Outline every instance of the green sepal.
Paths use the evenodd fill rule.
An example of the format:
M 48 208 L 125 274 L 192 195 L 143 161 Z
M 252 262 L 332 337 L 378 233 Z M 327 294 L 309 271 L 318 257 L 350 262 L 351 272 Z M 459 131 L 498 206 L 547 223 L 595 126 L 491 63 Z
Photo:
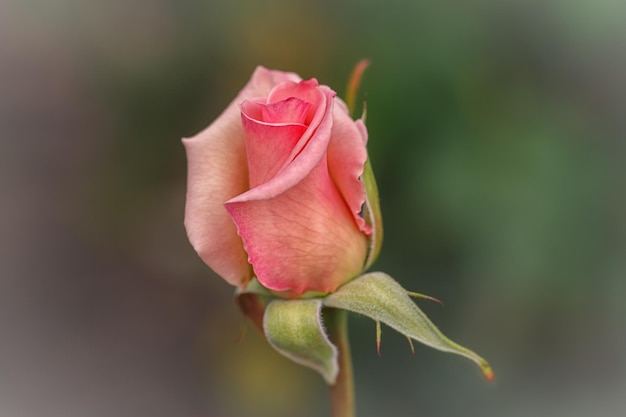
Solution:
M 380 206 L 378 189 L 369 157 L 364 166 L 364 171 L 362 177 L 366 191 L 366 198 L 363 211 L 365 220 L 372 227 L 372 232 L 369 238 L 369 246 L 368 253 L 364 268 L 365 271 L 370 267 L 379 255 L 382 245 L 383 233 L 382 216 Z
M 439 350 L 457 354 L 465 357 L 476 363 L 488 380 L 493 380 L 493 372 L 487 361 L 472 351 L 457 344 L 446 337 L 428 318 L 409 297 L 407 293 L 393 278 L 382 272 L 373 272 L 361 276 L 340 287 L 336 292 L 323 299 L 324 306 L 343 309 L 364 315 L 374 320 L 384 323 L 407 337 Z
M 329 385 L 334 385 L 339 371 L 337 348 L 330 341 L 323 326 L 321 314 L 322 306 L 322 299 L 309 299 L 281 300 L 275 299 L 268 304 L 265 310 L 263 321 L 264 332 L 269 343 L 279 352 L 295 362 L 313 369 L 320 373 Z
M 382 239 L 383 233 L 382 222 L 382 218 L 379 201 L 379 192 L 369 157 L 365 163 L 362 178 L 366 191 L 366 198 L 363 208 L 363 216 L 368 225 L 372 226 L 372 232 L 369 238 L 369 245 L 367 258 L 363 270 L 367 270 L 377 258 L 382 246 Z M 354 114 L 357 92 L 360 86 L 363 74 L 370 64 L 370 59 L 363 59 L 356 64 L 350 75 L 346 91 L 345 101 L 350 113 Z M 364 99 L 361 120 L 365 125 L 366 115 L 366 104 Z

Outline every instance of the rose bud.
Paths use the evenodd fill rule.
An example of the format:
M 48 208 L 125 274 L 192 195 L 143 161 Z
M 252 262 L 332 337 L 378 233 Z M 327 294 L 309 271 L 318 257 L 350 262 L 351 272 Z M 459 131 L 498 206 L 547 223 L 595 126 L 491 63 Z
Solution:
M 328 86 L 319 85 L 317 79 L 303 80 L 295 74 L 258 67 L 247 84 L 221 115 L 207 128 L 195 136 L 183 140 L 188 160 L 188 185 L 185 215 L 185 225 L 190 242 L 205 263 L 230 284 L 244 288 L 254 276 L 266 288 L 294 298 L 307 292 L 330 293 L 357 276 L 370 264 L 378 249 L 370 249 L 373 232 L 373 227 L 381 220 L 369 214 L 364 173 L 367 158 L 367 131 L 362 120 L 352 121 L 347 107 Z

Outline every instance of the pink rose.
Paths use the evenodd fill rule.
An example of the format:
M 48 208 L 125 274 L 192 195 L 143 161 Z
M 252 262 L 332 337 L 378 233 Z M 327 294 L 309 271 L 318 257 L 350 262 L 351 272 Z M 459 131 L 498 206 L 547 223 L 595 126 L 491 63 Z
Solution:
M 367 132 L 362 120 L 352 121 L 346 106 L 331 89 L 312 79 L 304 81 L 297 75 L 258 67 L 245 87 L 219 117 L 207 128 L 194 137 L 183 140 L 188 157 L 188 186 L 185 217 L 185 224 L 190 241 L 204 262 L 231 285 L 244 286 L 255 276 L 268 289 L 299 294 L 309 291 L 332 292 L 362 272 L 368 251 L 368 238 L 372 229 L 360 215 L 366 196 L 366 190 L 361 178 L 367 158 Z

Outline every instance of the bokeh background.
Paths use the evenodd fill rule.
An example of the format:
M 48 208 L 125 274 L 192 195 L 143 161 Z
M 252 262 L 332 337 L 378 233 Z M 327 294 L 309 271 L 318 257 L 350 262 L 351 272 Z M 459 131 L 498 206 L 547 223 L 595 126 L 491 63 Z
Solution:
M 319 417 L 328 415 L 326 389 L 320 377 L 274 353 L 251 327 L 241 339 L 242 318 L 232 302 L 233 289 L 211 273 L 189 246 L 182 226 L 186 175 L 185 155 L 179 138 L 195 134 L 211 122 L 240 89 L 258 64 L 317 78 L 342 94 L 351 67 L 362 58 L 372 59 L 361 89 L 367 96 L 371 157 L 380 187 L 386 234 L 382 255 L 374 267 L 392 274 L 407 288 L 443 299 L 447 306 L 419 303 L 446 334 L 488 358 L 496 371 L 496 381 L 489 385 L 469 361 L 418 346 L 413 357 L 404 337 L 384 328 L 381 359 L 376 354 L 373 322 L 351 316 L 351 335 L 356 371 L 359 416 L 429 417 L 626 416 L 626 2 L 615 0 L 360 0 L 203 0 L 84 1 L 72 0 L 1 0 L 0 15 L 0 411 L 2 417 L 76 416 L 105 417 Z

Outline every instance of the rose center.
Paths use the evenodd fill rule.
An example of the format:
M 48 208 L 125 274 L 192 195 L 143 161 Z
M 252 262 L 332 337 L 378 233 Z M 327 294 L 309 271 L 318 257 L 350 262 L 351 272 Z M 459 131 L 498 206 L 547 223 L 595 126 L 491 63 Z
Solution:
M 283 125 L 290 124 L 308 125 L 311 121 L 312 117 L 312 111 L 311 113 L 312 104 L 309 102 L 296 97 L 291 97 L 272 103 L 267 103 L 252 102 L 248 101 L 243 103 L 242 108 L 243 112 L 249 117 L 255 120 L 263 123 Z

